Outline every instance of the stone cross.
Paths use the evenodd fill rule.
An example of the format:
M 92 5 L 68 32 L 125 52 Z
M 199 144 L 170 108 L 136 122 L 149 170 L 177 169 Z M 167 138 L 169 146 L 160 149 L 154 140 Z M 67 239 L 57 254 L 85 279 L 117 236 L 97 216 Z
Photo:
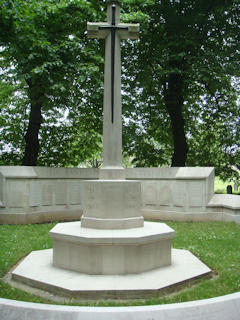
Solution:
M 120 40 L 123 39 L 138 39 L 139 24 L 130 24 L 120 23 L 120 1 L 116 0 L 107 0 L 107 22 L 87 23 L 88 37 L 91 38 L 105 38 L 105 60 L 104 83 L 104 108 L 103 131 L 103 168 L 109 169 L 122 168 L 122 115 L 121 92 L 121 63 Z

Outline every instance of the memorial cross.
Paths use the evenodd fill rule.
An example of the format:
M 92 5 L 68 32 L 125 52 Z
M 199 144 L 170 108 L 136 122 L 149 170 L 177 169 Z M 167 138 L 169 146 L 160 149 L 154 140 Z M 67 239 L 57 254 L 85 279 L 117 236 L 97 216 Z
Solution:
M 116 0 L 109 0 L 107 3 L 107 22 L 87 23 L 88 37 L 91 38 L 105 38 L 105 59 L 104 82 L 104 108 L 103 131 L 103 168 L 122 168 L 122 117 L 121 94 L 121 64 L 120 41 L 122 39 L 138 39 L 139 25 L 137 24 L 132 24 L 120 23 L 120 1 Z

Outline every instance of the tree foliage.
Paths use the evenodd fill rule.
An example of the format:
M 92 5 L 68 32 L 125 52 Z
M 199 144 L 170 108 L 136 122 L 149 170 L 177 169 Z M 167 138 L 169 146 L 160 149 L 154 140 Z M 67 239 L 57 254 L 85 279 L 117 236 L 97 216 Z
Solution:
M 2 1 L 2 18 L 3 30 L 9 30 L 6 37 L 2 33 L 0 43 L 2 47 L 2 66 L 10 72 L 9 66 L 14 65 L 15 81 L 22 81 L 26 84 L 24 89 L 28 99 L 27 104 L 27 115 L 30 119 L 25 136 L 26 143 L 23 164 L 28 165 L 36 165 L 37 157 L 38 164 L 53 165 L 66 165 L 71 157 L 73 166 L 84 160 L 86 156 L 99 149 L 99 137 L 102 105 L 99 98 L 102 94 L 102 72 L 98 70 L 103 67 L 102 50 L 95 41 L 86 46 L 86 19 L 94 19 L 96 9 L 101 15 L 101 6 L 96 3 L 92 5 L 83 0 L 70 1 L 35 1 L 29 0 L 27 1 Z M 74 156 L 70 155 L 69 148 L 72 144 L 79 147 L 80 152 L 74 148 Z M 39 148 L 39 131 L 41 127 L 41 152 L 38 158 Z M 70 117 L 64 125 L 62 120 L 66 111 Z M 10 75 L 7 79 L 10 84 L 13 80 Z M 84 138 L 88 131 L 89 139 Z M 78 114 L 79 119 L 71 115 Z M 5 82 L 7 77 L 2 77 Z M 99 107 L 95 108 L 96 103 Z
M 185 165 L 204 165 L 217 167 L 217 173 L 223 173 L 231 174 L 231 164 L 239 162 L 239 153 L 235 152 L 240 142 L 239 127 L 239 103 L 237 99 L 239 92 L 239 75 L 240 54 L 239 47 L 240 5 L 238 1 L 181 1 L 177 0 L 147 1 L 129 1 L 125 2 L 127 12 L 135 12 L 135 14 L 125 15 L 126 19 L 134 19 L 141 21 L 141 37 L 138 43 L 128 43 L 124 48 L 126 59 L 124 59 L 124 85 L 129 93 L 124 96 L 125 109 L 129 109 L 129 118 L 133 117 L 136 121 L 129 121 L 126 131 L 132 135 L 135 131 L 136 143 L 126 139 L 126 145 L 134 157 L 136 165 Z M 145 152 L 145 158 L 137 157 Z
M 238 148 L 240 142 L 239 125 L 239 103 L 237 99 L 239 92 L 240 65 L 239 52 L 240 5 L 238 0 L 160 0 L 124 0 L 122 4 L 122 20 L 141 23 L 140 41 L 122 41 L 123 89 L 124 153 L 131 157 L 136 166 L 186 165 L 197 166 L 215 166 L 219 174 L 226 178 L 232 176 L 231 165 L 240 163 Z M 104 41 L 96 40 L 87 41 L 86 36 L 86 21 L 105 21 L 105 3 L 98 1 L 73 0 L 7 1 L 1 0 L 0 25 L 1 29 L 0 33 L 2 81 L 0 87 L 2 132 L 2 162 L 19 163 L 24 151 L 23 131 L 28 145 L 29 118 L 32 112 L 38 110 L 37 119 L 33 120 L 35 134 L 33 142 L 39 134 L 41 150 L 38 157 L 38 165 L 76 165 L 99 154 L 101 146 Z M 7 150 L 5 142 L 10 142 Z M 41 124 L 40 135 L 37 131 Z

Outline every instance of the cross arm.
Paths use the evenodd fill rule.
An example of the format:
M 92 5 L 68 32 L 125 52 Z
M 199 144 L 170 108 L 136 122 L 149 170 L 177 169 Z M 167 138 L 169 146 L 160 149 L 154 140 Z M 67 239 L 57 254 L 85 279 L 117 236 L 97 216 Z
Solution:
M 97 22 L 91 23 L 93 22 L 88 22 L 87 25 L 87 34 L 88 38 L 106 38 L 106 37 L 109 32 L 110 25 L 106 22 Z M 119 23 L 120 24 L 116 25 L 115 30 L 119 32 L 121 40 L 122 39 L 138 39 L 139 35 L 139 24 L 135 24 Z
M 116 27 L 119 27 L 120 38 L 123 39 L 138 39 L 139 37 L 139 24 L 133 24 L 121 23 Z
M 106 22 L 107 23 L 101 22 L 97 22 L 91 23 L 93 22 L 88 22 L 87 25 L 87 34 L 88 38 L 106 38 L 107 35 L 109 31 L 106 29 L 100 29 L 100 27 L 107 27 L 110 25 Z

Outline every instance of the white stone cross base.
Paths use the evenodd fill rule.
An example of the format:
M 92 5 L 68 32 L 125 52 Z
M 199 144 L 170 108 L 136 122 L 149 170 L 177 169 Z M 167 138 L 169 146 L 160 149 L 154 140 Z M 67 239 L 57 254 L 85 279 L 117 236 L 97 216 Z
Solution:
M 117 274 L 136 274 L 172 264 L 171 263 L 171 241 L 175 234 L 173 230 L 165 224 L 149 222 L 146 222 L 143 228 L 139 228 L 123 230 L 99 230 L 84 228 L 80 228 L 79 222 L 72 222 L 68 223 L 58 223 L 50 232 L 50 236 L 53 240 L 53 266 L 88 274 L 116 275 Z
M 144 218 L 140 215 L 141 209 L 141 184 L 139 181 L 117 180 L 88 180 L 84 181 L 83 196 L 83 205 L 84 209 L 82 218 L 81 219 L 81 226 L 85 228 L 104 229 L 118 229 L 139 228 L 144 226 Z
M 52 292 L 51 299 L 54 299 L 55 295 L 63 297 L 72 301 L 72 297 L 81 301 L 85 299 L 131 299 L 140 298 L 147 299 L 159 294 L 163 289 L 172 288 L 181 284 L 188 280 L 201 277 L 208 274 L 212 271 L 198 259 L 187 250 L 172 249 L 172 265 L 137 274 L 119 275 L 91 275 L 72 271 L 52 266 L 52 249 L 45 250 L 35 251 L 28 255 L 12 272 L 12 278 L 11 285 L 22 288 L 21 286 L 24 282 L 24 290 L 31 292 L 32 288 L 27 287 L 30 286 Z M 108 318 L 106 314 L 101 314 L 97 319 L 116 319 L 115 315 L 110 315 Z M 195 315 L 192 319 L 213 319 L 199 316 L 195 317 L 199 312 L 199 307 Z M 157 319 L 155 314 L 140 319 Z M 96 319 L 96 311 L 95 309 L 90 318 Z M 177 316 L 173 319 L 186 319 L 185 313 L 181 318 Z M 130 318 L 126 314 L 118 319 L 125 319 Z M 159 318 L 166 319 L 164 311 Z M 135 317 L 139 320 L 140 313 Z M 179 306 L 179 311 L 183 308 Z M 230 318 L 235 320 L 240 318 Z M 227 316 L 223 319 L 229 319 Z M 84 313 L 80 318 L 84 317 Z

